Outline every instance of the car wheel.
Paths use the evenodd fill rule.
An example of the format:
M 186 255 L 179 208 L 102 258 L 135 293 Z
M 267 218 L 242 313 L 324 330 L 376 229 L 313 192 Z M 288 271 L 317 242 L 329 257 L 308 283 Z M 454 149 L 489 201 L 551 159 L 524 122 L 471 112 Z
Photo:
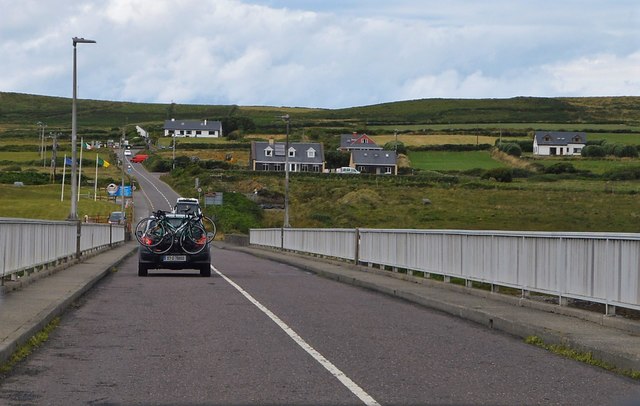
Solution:
M 144 277 L 148 276 L 148 269 L 147 265 L 140 263 L 139 262 L 138 269 L 138 276 L 140 277 Z
M 200 276 L 205 277 L 210 277 L 211 275 L 211 268 L 210 264 L 205 264 L 207 265 L 202 265 L 200 269 Z

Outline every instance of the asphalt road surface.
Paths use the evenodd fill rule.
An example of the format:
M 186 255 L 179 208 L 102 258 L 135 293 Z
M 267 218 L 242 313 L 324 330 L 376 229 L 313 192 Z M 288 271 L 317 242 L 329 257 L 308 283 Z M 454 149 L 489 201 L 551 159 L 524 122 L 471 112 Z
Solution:
M 137 277 L 137 257 L 131 257 L 75 304 L 63 317 L 48 341 L 0 382 L 0 405 L 140 404 L 492 404 L 627 405 L 640 392 L 639 382 L 552 354 L 514 338 L 471 323 L 380 294 L 322 278 L 294 268 L 229 249 L 213 248 L 214 277 L 201 279 L 194 270 L 151 272 L 148 278 Z

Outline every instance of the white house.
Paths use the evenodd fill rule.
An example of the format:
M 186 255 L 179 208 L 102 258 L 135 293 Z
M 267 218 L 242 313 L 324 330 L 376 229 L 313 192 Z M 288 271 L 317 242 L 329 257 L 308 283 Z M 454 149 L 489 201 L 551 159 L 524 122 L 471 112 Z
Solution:
M 560 132 L 536 131 L 535 134 L 533 144 L 533 154 L 541 156 L 574 155 L 581 155 L 582 150 L 586 144 L 586 133 L 582 132 Z
M 170 120 L 166 120 L 164 126 L 164 136 L 179 137 L 192 137 L 196 138 L 200 137 L 207 138 L 215 138 L 222 137 L 222 124 L 220 121 L 198 120 L 178 120 L 172 119 Z

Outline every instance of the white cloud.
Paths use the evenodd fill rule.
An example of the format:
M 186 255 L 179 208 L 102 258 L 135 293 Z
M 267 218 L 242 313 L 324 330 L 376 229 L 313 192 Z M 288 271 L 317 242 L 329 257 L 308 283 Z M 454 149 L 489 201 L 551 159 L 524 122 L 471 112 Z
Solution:
M 561 62 L 543 67 L 542 70 L 548 74 L 553 92 L 568 95 L 582 95 L 587 94 L 596 96 L 619 95 L 640 95 L 640 51 L 627 56 L 620 56 L 609 54 L 604 54 L 582 57 L 565 63 Z
M 412 98 L 444 97 L 581 96 L 638 93 L 640 30 L 637 24 L 640 5 L 627 0 L 603 4 L 596 0 L 531 1 L 497 0 L 489 4 L 469 0 L 435 1 L 430 0 L 362 1 L 218 0 L 83 0 L 79 2 L 24 0 L 20 2 L 0 0 L 0 53 L 11 56 L 10 63 L 0 64 L 0 90 L 63 96 L 71 95 L 71 36 L 82 36 L 97 40 L 95 45 L 79 44 L 78 53 L 80 97 L 169 103 L 250 104 L 344 107 Z

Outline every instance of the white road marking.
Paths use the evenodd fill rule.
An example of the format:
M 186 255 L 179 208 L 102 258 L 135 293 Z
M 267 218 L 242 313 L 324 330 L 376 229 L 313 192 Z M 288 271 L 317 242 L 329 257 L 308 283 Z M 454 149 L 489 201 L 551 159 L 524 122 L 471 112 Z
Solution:
M 309 354 L 326 369 L 366 405 L 375 406 L 379 406 L 379 403 L 368 394 L 358 385 L 348 377 L 321 354 L 307 343 L 292 329 L 277 316 L 264 306 L 238 285 L 218 270 L 212 264 L 211 269 L 237 290 L 254 305 L 265 314 L 283 330 L 291 339 Z
M 164 199 L 167 203 L 169 207 L 169 212 L 173 208 L 171 203 L 168 199 L 158 188 L 152 180 L 151 180 L 147 177 L 133 165 L 132 164 L 132 169 L 141 177 L 151 184 Z M 152 210 L 154 209 L 152 203 Z

